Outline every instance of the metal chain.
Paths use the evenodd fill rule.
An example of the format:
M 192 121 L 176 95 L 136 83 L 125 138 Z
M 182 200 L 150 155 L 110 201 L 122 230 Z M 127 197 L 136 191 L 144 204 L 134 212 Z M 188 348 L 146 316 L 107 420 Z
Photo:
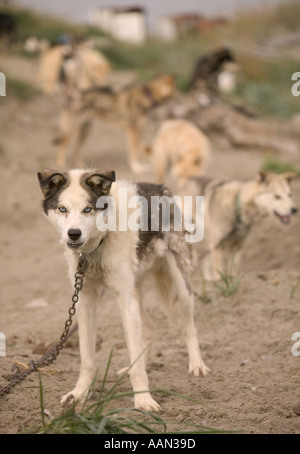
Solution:
M 76 310 L 75 307 L 79 299 L 79 293 L 82 289 L 83 285 L 84 272 L 87 265 L 86 255 L 80 254 L 78 264 L 77 271 L 75 275 L 75 281 L 74 285 L 75 289 L 72 299 L 72 306 L 68 309 L 69 316 L 65 323 L 65 327 L 59 341 L 52 347 L 37 361 L 30 361 L 28 365 L 28 369 L 21 373 L 19 370 L 9 379 L 10 383 L 0 389 L 0 397 L 2 397 L 9 393 L 11 389 L 24 380 L 33 372 L 37 372 L 39 368 L 46 367 L 53 363 L 55 361 L 63 347 L 65 342 L 71 333 L 70 330 Z

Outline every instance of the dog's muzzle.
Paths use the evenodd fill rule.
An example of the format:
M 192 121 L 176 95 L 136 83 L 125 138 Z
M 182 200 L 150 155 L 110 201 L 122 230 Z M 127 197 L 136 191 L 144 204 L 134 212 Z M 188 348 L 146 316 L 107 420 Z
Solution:
M 274 211 L 274 214 L 280 219 L 282 223 L 287 224 L 289 224 L 291 220 L 291 216 L 297 213 L 298 212 L 298 208 L 297 207 L 293 207 L 289 215 L 283 215 L 279 213 L 276 211 Z
M 79 242 L 78 240 L 80 239 L 82 233 L 81 230 L 77 229 L 69 229 L 68 232 L 68 237 L 70 238 L 71 242 L 66 243 L 69 247 L 77 249 L 83 245 L 83 242 Z

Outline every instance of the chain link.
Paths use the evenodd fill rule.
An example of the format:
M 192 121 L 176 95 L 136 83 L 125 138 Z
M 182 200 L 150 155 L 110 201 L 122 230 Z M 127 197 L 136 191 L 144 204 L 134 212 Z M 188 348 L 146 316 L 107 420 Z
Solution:
M 65 323 L 64 330 L 60 337 L 60 340 L 52 347 L 37 361 L 29 361 L 28 368 L 24 372 L 20 373 L 19 368 L 13 376 L 9 378 L 10 383 L 0 389 L 0 397 L 2 397 L 9 393 L 11 389 L 24 380 L 33 372 L 37 372 L 39 368 L 47 367 L 55 361 L 63 347 L 65 342 L 71 333 L 70 330 L 76 310 L 76 305 L 79 299 L 79 294 L 83 286 L 84 272 L 87 265 L 86 255 L 80 254 L 78 264 L 77 271 L 75 275 L 75 281 L 74 286 L 75 290 L 72 297 L 72 306 L 68 309 L 69 316 Z

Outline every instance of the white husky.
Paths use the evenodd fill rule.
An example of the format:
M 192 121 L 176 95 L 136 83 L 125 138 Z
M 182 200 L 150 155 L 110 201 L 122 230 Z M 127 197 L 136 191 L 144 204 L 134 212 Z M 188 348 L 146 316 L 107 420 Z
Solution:
M 202 258 L 204 277 L 209 280 L 219 280 L 219 272 L 224 273 L 231 262 L 232 273 L 237 272 L 244 243 L 254 223 L 260 222 L 265 215 L 273 216 L 285 224 L 289 224 L 292 216 L 298 211 L 295 203 L 292 198 L 291 181 L 297 177 L 296 173 L 290 172 L 275 174 L 267 172 L 260 172 L 256 180 L 244 182 L 234 180 L 230 181 L 225 181 L 202 177 L 188 180 L 184 188 L 184 194 L 197 194 L 205 197 L 205 237 L 209 245 L 208 253 Z
M 62 398 L 62 405 L 78 399 L 87 393 L 96 372 L 95 355 L 96 321 L 95 312 L 99 289 L 104 286 L 112 290 L 117 297 L 124 327 L 131 365 L 129 372 L 134 394 L 135 407 L 145 410 L 159 410 L 159 406 L 150 395 L 145 365 L 144 351 L 148 341 L 149 325 L 141 306 L 143 294 L 142 287 L 144 279 L 153 279 L 162 304 L 167 312 L 180 318 L 185 333 L 189 360 L 189 373 L 196 376 L 207 374 L 209 370 L 202 361 L 193 316 L 193 295 L 190 279 L 190 273 L 193 267 L 193 258 L 191 248 L 184 238 L 184 232 L 143 231 L 121 230 L 101 232 L 96 228 L 96 219 L 101 212 L 98 201 L 100 197 L 110 195 L 118 205 L 118 193 L 121 188 L 127 188 L 128 196 L 140 195 L 148 199 L 152 196 L 171 195 L 164 186 L 145 183 L 136 184 L 124 181 L 115 181 L 114 171 L 104 169 L 91 171 L 75 169 L 65 173 L 53 170 L 46 170 L 37 174 L 44 197 L 43 206 L 45 214 L 58 230 L 66 250 L 66 256 L 72 281 L 77 267 L 79 254 L 84 254 L 88 263 L 78 304 L 78 317 L 81 363 L 80 375 L 75 388 Z

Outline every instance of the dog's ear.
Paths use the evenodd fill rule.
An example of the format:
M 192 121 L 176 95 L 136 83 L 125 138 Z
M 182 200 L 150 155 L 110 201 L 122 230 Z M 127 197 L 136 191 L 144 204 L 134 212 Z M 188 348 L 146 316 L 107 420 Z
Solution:
M 112 183 L 116 180 L 115 173 L 113 170 L 109 170 L 103 169 L 105 170 L 96 171 L 91 174 L 89 174 L 86 180 L 86 183 L 96 194 L 99 197 L 103 195 L 108 195 L 110 191 Z
M 286 172 L 282 174 L 282 176 L 290 185 L 292 181 L 293 180 L 299 178 L 299 175 L 295 172 L 293 172 L 289 171 L 291 172 Z
M 263 184 L 267 184 L 268 180 L 268 176 L 269 176 L 268 172 L 264 171 L 259 171 L 258 174 L 257 178 L 257 182 Z
M 38 177 L 40 186 L 43 193 L 44 197 L 48 197 L 53 195 L 65 184 L 67 180 L 66 176 L 62 173 L 56 170 L 43 170 L 43 171 L 37 173 Z

